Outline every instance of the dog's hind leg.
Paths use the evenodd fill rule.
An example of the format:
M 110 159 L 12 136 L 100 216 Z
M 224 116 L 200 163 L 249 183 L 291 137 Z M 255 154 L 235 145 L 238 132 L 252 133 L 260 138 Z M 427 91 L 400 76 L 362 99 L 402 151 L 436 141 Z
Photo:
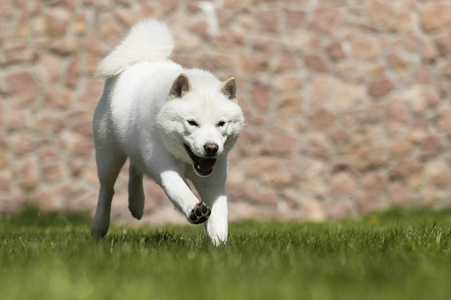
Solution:
M 143 174 L 137 169 L 135 165 L 131 161 L 129 172 L 129 179 L 128 190 L 129 196 L 128 200 L 129 204 L 129 209 L 133 217 L 139 220 L 143 217 L 144 201 L 145 199 L 143 187 Z
M 91 235 L 95 237 L 101 237 L 105 236 L 108 230 L 110 222 L 111 203 L 114 193 L 114 184 L 122 167 L 126 160 L 126 156 L 123 152 L 116 148 L 111 146 L 99 147 L 96 144 L 96 158 L 100 185 L 99 196 L 94 219 L 91 228 Z

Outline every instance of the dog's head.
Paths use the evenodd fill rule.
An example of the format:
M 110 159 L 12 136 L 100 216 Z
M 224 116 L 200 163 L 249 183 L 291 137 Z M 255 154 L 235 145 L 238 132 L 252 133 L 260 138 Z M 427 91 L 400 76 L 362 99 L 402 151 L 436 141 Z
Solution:
M 231 78 L 224 82 L 220 82 L 209 73 L 198 70 L 192 70 L 189 77 L 181 73 L 174 81 L 168 95 L 168 100 L 159 112 L 157 123 L 168 151 L 172 153 L 176 158 L 192 165 L 196 173 L 200 176 L 207 176 L 212 173 L 216 159 L 224 155 L 232 148 L 243 128 L 244 124 L 243 114 L 237 102 L 236 94 L 237 90 L 235 78 Z

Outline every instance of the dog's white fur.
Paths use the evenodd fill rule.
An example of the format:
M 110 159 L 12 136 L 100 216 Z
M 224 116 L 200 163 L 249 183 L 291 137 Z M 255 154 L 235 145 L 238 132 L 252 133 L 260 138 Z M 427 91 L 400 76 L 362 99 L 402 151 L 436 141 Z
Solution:
M 228 214 L 225 184 L 227 173 L 227 153 L 233 147 L 244 125 L 243 113 L 236 101 L 236 87 L 234 77 L 222 83 L 209 72 L 196 69 L 187 69 L 169 60 L 174 45 L 172 37 L 166 25 L 155 20 L 149 19 L 138 23 L 131 30 L 122 43 L 99 64 L 97 75 L 107 78 L 104 90 L 97 104 L 93 122 L 97 164 L 100 187 L 97 209 L 91 228 L 92 236 L 101 237 L 107 233 L 110 221 L 110 213 L 115 181 L 127 157 L 130 159 L 129 184 L 129 209 L 135 218 L 139 219 L 143 216 L 144 198 L 142 182 L 144 173 L 158 183 L 164 190 L 177 209 L 181 211 L 191 223 L 190 214 L 199 201 L 190 189 L 186 179 L 191 181 L 199 193 L 203 202 L 211 209 L 211 214 L 204 224 L 207 234 L 214 244 L 226 242 L 228 231 L 227 218 Z M 205 144 L 217 144 L 216 161 L 210 174 L 201 174 L 193 168 L 193 160 L 185 148 L 186 144 L 197 157 L 213 157 L 206 152 Z

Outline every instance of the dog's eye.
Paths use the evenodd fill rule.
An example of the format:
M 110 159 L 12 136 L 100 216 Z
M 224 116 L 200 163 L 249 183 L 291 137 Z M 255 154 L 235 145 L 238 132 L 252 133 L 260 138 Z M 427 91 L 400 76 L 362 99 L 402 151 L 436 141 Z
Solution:
M 220 127 L 224 126 L 226 123 L 225 121 L 221 121 L 219 122 L 218 122 L 217 126 Z
M 198 123 L 196 121 L 192 120 L 187 120 L 188 124 L 192 126 L 198 127 Z

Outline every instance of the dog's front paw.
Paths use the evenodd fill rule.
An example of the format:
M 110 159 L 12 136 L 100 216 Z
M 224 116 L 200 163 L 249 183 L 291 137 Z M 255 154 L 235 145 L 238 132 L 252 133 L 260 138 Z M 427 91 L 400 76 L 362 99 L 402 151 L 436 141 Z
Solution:
M 208 219 L 211 214 L 211 210 L 205 203 L 201 202 L 200 202 L 195 205 L 195 206 L 190 213 L 189 217 L 190 221 L 194 224 L 199 224 L 203 223 L 208 220 Z

